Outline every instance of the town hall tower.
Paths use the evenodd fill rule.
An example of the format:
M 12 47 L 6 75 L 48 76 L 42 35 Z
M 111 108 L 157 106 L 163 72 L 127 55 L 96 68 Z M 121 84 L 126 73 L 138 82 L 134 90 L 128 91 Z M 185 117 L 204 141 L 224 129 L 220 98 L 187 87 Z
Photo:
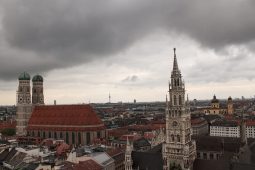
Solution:
M 191 125 L 190 110 L 189 105 L 187 100 L 185 103 L 185 87 L 180 70 L 179 71 L 176 55 L 176 50 L 174 47 L 174 56 L 173 69 L 171 73 L 171 79 L 169 85 L 169 95 L 168 93 L 169 100 L 166 101 L 166 139 L 163 144 L 162 153 L 164 163 L 163 168 L 165 170 L 173 169 L 178 167 L 184 170 L 192 170 L 193 164 L 196 154 L 196 146 L 195 141 L 191 141 Z

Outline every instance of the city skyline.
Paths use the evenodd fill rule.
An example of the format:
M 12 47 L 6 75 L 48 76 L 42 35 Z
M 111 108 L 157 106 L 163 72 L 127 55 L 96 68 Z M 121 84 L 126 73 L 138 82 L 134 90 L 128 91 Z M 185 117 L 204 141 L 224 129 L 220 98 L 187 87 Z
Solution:
M 253 74 L 255 66 L 251 64 L 255 61 L 254 54 L 254 23 L 252 1 L 234 2 L 227 1 L 223 2 L 218 1 L 205 3 L 199 0 L 195 2 L 175 1 L 164 2 L 142 1 L 138 3 L 134 1 L 124 1 L 120 2 L 113 0 L 107 3 L 101 2 L 103 6 L 87 1 L 43 1 L 14 1 L 10 2 L 3 0 L 0 4 L 1 11 L 0 16 L 0 90 L 1 96 L 0 101 L 1 105 L 16 103 L 16 92 L 18 85 L 18 75 L 25 71 L 31 75 L 40 74 L 44 77 L 45 103 L 52 104 L 55 99 L 58 104 L 98 102 L 107 103 L 110 92 L 112 102 L 132 102 L 135 98 L 138 102 L 147 101 L 164 101 L 167 93 L 168 82 L 173 60 L 173 48 L 177 49 L 177 59 L 184 78 L 186 82 L 186 89 L 190 99 L 212 99 L 214 93 L 219 98 L 253 97 L 255 84 Z M 216 19 L 221 16 L 225 16 L 220 20 Z M 218 13 L 213 12 L 217 7 Z

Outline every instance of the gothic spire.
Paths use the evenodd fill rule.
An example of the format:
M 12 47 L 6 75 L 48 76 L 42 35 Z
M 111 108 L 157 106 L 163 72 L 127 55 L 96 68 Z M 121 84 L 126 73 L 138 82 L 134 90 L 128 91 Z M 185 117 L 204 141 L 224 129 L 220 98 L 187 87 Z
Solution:
M 128 136 L 127 137 L 127 142 L 126 147 L 126 151 L 130 151 L 128 152 L 132 151 L 131 144 L 130 144 Z
M 176 55 L 176 48 L 172 49 L 174 50 L 174 58 L 173 67 L 173 71 L 179 71 L 177 60 Z

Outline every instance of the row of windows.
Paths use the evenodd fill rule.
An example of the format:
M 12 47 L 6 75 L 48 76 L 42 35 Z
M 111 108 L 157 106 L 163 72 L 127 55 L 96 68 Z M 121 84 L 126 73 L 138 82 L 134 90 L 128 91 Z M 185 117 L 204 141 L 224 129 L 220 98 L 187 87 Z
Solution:
M 34 137 L 49 138 L 59 139 L 63 139 L 69 144 L 74 144 L 76 143 L 81 144 L 82 142 L 82 136 L 81 132 L 60 132 L 42 131 L 31 131 L 33 132 L 28 132 L 28 135 L 30 135 Z M 86 134 L 86 144 L 90 144 L 91 140 L 91 134 L 92 133 L 88 132 Z M 97 132 L 97 138 L 100 138 L 100 132 Z M 71 142 L 70 139 L 70 135 L 71 137 Z
M 181 79 L 179 78 L 175 79 L 172 79 L 172 85 L 173 83 L 174 87 L 179 86 L 181 86 L 182 82 L 181 84 Z
M 178 100 L 177 98 L 177 97 L 175 94 L 173 97 L 173 102 L 174 100 L 173 105 L 176 105 L 182 105 L 183 104 L 181 95 L 178 96 Z M 177 100 L 178 102 L 178 104 L 177 104 Z

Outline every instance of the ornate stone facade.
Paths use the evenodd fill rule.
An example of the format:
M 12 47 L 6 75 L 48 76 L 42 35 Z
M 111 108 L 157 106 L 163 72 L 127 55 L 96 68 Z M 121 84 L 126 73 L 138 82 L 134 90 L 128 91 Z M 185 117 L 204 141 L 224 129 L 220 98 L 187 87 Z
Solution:
M 192 169 L 196 154 L 196 146 L 195 141 L 191 141 L 191 124 L 190 111 L 189 107 L 188 102 L 185 102 L 185 87 L 180 70 L 179 70 L 176 57 L 175 48 L 174 51 L 174 58 L 173 69 L 171 75 L 171 82 L 169 85 L 169 100 L 166 101 L 167 105 L 166 110 L 166 140 L 163 144 L 162 150 L 162 154 L 164 163 L 163 168 L 164 170 L 168 170 L 174 167 L 178 167 L 184 170 L 190 170 Z
M 125 155 L 125 170 L 132 170 L 132 159 L 131 154 L 133 150 L 133 145 L 131 145 L 128 138 L 127 137 L 127 141 Z

